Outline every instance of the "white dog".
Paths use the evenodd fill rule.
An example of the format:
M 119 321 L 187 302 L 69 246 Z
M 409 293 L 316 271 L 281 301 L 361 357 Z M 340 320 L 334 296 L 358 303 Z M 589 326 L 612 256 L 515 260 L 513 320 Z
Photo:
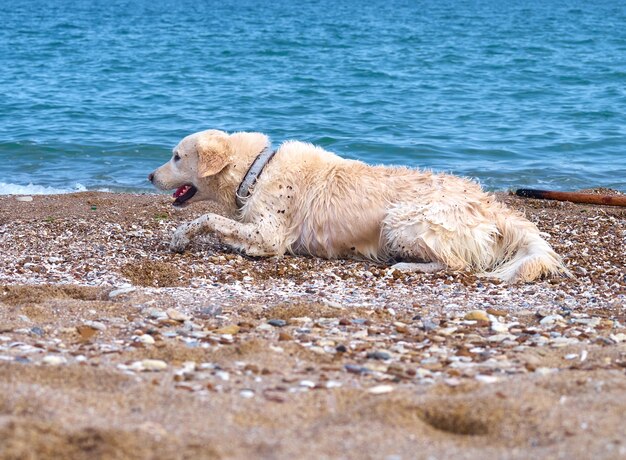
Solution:
M 285 142 L 274 152 L 270 150 L 268 137 L 259 133 L 226 133 L 215 129 L 186 136 L 175 148 L 171 160 L 149 175 L 149 180 L 160 190 L 176 189 L 174 206 L 183 206 L 202 200 L 215 200 L 227 208 L 231 218 L 210 213 L 178 228 L 171 242 L 171 250 L 182 252 L 194 236 L 212 231 L 226 244 L 251 256 L 271 256 L 289 253 L 331 258 L 353 258 L 395 263 L 398 269 L 431 272 L 443 269 L 466 270 L 508 281 L 530 281 L 542 276 L 569 273 L 560 258 L 543 238 L 535 225 L 481 190 L 479 185 L 463 178 L 402 167 L 370 166 L 359 161 L 347 160 L 310 144 L 293 141 Z

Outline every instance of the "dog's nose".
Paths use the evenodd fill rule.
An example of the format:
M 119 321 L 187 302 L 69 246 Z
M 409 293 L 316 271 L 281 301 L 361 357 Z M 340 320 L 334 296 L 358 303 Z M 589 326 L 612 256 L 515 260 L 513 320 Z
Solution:
M 148 176 L 148 180 L 151 182 L 153 182 L 154 178 L 154 173 L 150 173 Z

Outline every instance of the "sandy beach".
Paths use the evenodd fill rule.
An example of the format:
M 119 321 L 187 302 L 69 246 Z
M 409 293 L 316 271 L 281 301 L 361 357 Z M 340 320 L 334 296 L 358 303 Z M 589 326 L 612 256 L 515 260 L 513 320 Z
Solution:
M 576 278 L 510 285 L 464 273 L 404 274 L 374 263 L 293 257 L 252 259 L 233 253 L 208 236 L 181 255 L 168 251 L 169 237 L 178 224 L 215 209 L 207 203 L 176 211 L 168 196 L 85 192 L 65 195 L 34 196 L 30 202 L 15 196 L 0 197 L 0 459 L 184 458 L 309 458 L 436 459 L 459 458 L 626 458 L 626 208 L 519 199 L 502 193 L 496 195 L 537 223 Z

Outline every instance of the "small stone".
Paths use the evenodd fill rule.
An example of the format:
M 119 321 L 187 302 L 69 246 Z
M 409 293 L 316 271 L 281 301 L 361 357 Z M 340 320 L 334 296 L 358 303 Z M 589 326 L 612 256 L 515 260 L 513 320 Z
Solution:
M 76 330 L 80 336 L 82 340 L 87 341 L 91 340 L 96 334 L 98 331 L 94 328 L 90 326 L 86 325 L 76 326 Z
M 230 375 L 228 372 L 224 371 L 217 371 L 215 374 L 217 377 L 224 381 L 229 381 L 230 379 Z
M 445 336 L 449 336 L 451 335 L 458 330 L 458 327 L 454 326 L 450 326 L 450 327 L 443 328 L 438 331 L 438 333 Z
M 157 320 L 164 319 L 168 317 L 166 313 L 163 311 L 155 308 L 148 310 L 148 315 L 150 318 L 157 319 Z
M 367 329 L 363 329 L 358 331 L 357 331 L 352 334 L 352 338 L 355 339 L 363 339 L 367 338 L 369 334 Z
M 144 334 L 136 338 L 136 341 L 141 343 L 150 345 L 155 343 L 155 341 L 153 337 L 149 334 Z
M 198 312 L 197 313 L 198 316 L 210 317 L 214 317 L 222 314 L 222 308 L 218 306 L 209 306 L 202 309 Z
M 240 396 L 244 398 L 249 399 L 253 398 L 255 395 L 254 391 L 247 389 L 245 389 L 240 391 Z
M 341 344 L 334 349 L 339 353 L 344 353 L 348 351 L 345 345 Z
M 407 324 L 400 322 L 394 322 L 393 324 L 394 328 L 395 326 L 396 332 L 402 333 L 406 333 L 408 331 L 408 327 Z
M 499 381 L 500 379 L 496 376 L 479 374 L 475 376 L 476 380 L 482 383 L 489 384 L 495 383 Z
M 505 310 L 500 310 L 492 308 L 487 308 L 486 313 L 495 316 L 501 316 L 503 317 L 508 315 L 508 312 L 504 311 Z
M 343 309 L 344 307 L 340 303 L 332 301 L 327 300 L 323 303 L 327 306 L 331 308 L 338 309 Z
M 303 380 L 299 382 L 299 384 L 300 386 L 308 388 L 313 388 L 316 386 L 315 382 L 308 380 Z
M 342 387 L 343 384 L 340 382 L 332 380 L 330 380 L 325 383 L 325 386 L 327 389 L 338 388 Z
M 619 343 L 626 341 L 626 334 L 624 333 L 620 333 L 616 334 L 611 334 L 610 337 L 614 342 Z
M 240 329 L 240 327 L 236 325 L 230 325 L 215 330 L 214 333 L 220 334 L 233 335 L 238 333 Z
M 352 364 L 345 364 L 344 367 L 348 373 L 361 374 L 367 373 L 370 371 L 366 368 L 358 365 Z
M 128 294 L 133 292 L 137 289 L 136 288 L 132 286 L 127 286 L 129 287 L 124 287 L 116 289 L 110 292 L 108 296 L 111 299 L 115 298 L 121 295 Z
M 84 325 L 92 328 L 99 331 L 104 331 L 107 329 L 105 324 L 102 323 L 98 321 L 85 321 Z
M 516 337 L 510 334 L 496 334 L 488 337 L 488 341 L 494 343 L 502 342 L 507 339 L 514 340 L 516 339 Z
M 15 197 L 16 201 L 25 202 L 31 202 L 33 201 L 33 197 L 31 196 L 17 196 Z
M 288 333 L 284 331 L 280 331 L 278 336 L 278 340 L 281 341 L 288 341 L 293 340 L 293 337 Z
M 43 358 L 42 362 L 47 365 L 56 366 L 67 363 L 67 361 L 65 357 L 56 355 L 50 355 Z
M 169 318 L 175 321 L 182 322 L 190 320 L 191 318 L 190 316 L 183 313 L 175 309 L 171 308 L 166 310 L 166 313 Z
M 475 310 L 468 312 L 464 317 L 465 320 L 480 321 L 488 322 L 489 318 L 486 311 L 482 310 Z
M 550 345 L 555 348 L 558 348 L 568 346 L 573 344 L 577 344 L 579 341 L 578 339 L 566 337 L 558 337 L 551 340 Z
M 555 315 L 549 315 L 544 317 L 540 320 L 540 324 L 547 327 L 552 326 L 560 322 L 564 321 L 564 319 L 561 315 L 557 314 Z
M 507 333 L 510 327 L 506 324 L 496 320 L 491 322 L 490 327 L 492 331 L 500 333 Z
M 437 328 L 438 328 L 439 325 L 431 320 L 427 319 L 426 319 L 422 321 L 423 326 L 422 327 L 424 331 L 431 331 Z
M 141 366 L 141 370 L 148 371 L 160 371 L 165 370 L 168 366 L 166 362 L 161 360 L 153 359 L 146 359 L 139 362 Z
M 378 395 L 389 393 L 393 391 L 394 391 L 394 387 L 390 385 L 379 385 L 370 388 L 366 391 L 371 394 Z
M 371 352 L 367 353 L 366 357 L 369 359 L 384 360 L 389 360 L 391 359 L 391 355 L 387 352 L 381 351 L 373 351 L 375 352 Z
M 534 372 L 539 375 L 544 376 L 554 373 L 559 369 L 548 368 L 546 367 L 537 367 Z
M 267 323 L 272 326 L 277 327 L 283 327 L 287 325 L 287 323 L 285 320 L 281 319 L 272 319 L 267 322 Z

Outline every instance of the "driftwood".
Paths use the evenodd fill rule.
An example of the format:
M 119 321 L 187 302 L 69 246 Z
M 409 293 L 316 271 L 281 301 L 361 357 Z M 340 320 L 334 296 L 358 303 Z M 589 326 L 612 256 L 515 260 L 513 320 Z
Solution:
M 626 196 L 572 192 L 566 192 L 526 189 L 518 189 L 515 193 L 517 196 L 531 198 L 564 201 L 579 203 L 616 206 L 626 206 Z

